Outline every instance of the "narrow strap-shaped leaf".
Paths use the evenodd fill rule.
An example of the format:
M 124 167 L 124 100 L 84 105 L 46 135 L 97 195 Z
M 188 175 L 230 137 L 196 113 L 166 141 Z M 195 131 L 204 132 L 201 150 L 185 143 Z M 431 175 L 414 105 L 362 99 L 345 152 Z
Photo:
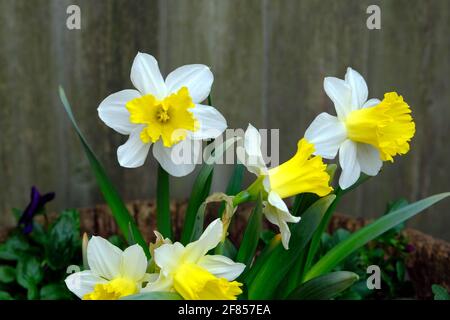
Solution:
M 324 255 L 309 271 L 305 276 L 304 281 L 307 281 L 330 271 L 340 263 L 344 259 L 356 250 L 375 238 L 387 231 L 396 225 L 403 222 L 438 202 L 449 196 L 450 196 L 450 192 L 447 193 L 437 194 L 400 208 L 380 218 L 351 235 L 350 237 L 340 243 Z
M 72 110 L 62 87 L 59 87 L 59 93 L 61 101 L 70 120 L 79 138 L 97 181 L 99 187 L 112 213 L 115 220 L 126 239 L 130 239 L 134 238 L 137 243 L 142 246 L 148 258 L 150 256 L 149 249 L 144 240 L 133 219 L 112 183 L 107 176 L 103 167 L 92 150 L 81 132 L 73 115 Z M 132 237 L 130 234 L 129 229 L 132 233 Z
M 260 236 L 262 229 L 262 199 L 260 194 L 257 201 L 256 205 L 248 221 L 243 237 L 242 241 L 239 248 L 236 260 L 239 262 L 246 264 L 247 268 L 249 267 L 252 261 L 256 251 L 259 242 Z
M 192 238 L 193 231 L 195 224 L 197 213 L 200 207 L 209 194 L 212 180 L 214 165 L 205 163 L 203 164 L 199 173 L 193 185 L 191 193 L 186 211 L 184 225 L 181 237 L 181 243 L 185 244 L 189 243 Z
M 313 279 L 300 285 L 290 293 L 287 299 L 294 300 L 326 300 L 334 298 L 340 293 L 350 287 L 354 282 L 358 280 L 358 275 L 352 272 L 344 271 L 337 271 Z
M 308 254 L 301 270 L 302 273 L 301 278 L 308 272 L 316 256 L 317 252 L 319 248 L 322 235 L 327 229 L 336 207 L 344 195 L 354 189 L 368 180 L 369 180 L 370 176 L 361 173 L 361 176 L 356 183 L 349 188 L 344 190 L 338 187 L 335 191 L 336 197 L 335 201 L 331 205 L 328 210 L 325 214 L 323 219 L 321 223 L 314 234 L 308 247 Z M 335 167 L 330 169 L 334 169 L 334 173 Z
M 276 289 L 301 253 L 301 252 L 312 236 L 326 211 L 335 198 L 335 195 L 329 195 L 315 202 L 304 214 L 301 221 L 291 227 L 291 232 L 290 247 L 288 251 L 280 244 L 276 247 L 267 259 L 252 282 L 249 285 L 249 299 L 269 299 L 273 298 Z
M 234 137 L 229 139 L 214 149 L 214 144 L 210 144 L 204 151 L 208 151 L 208 147 L 212 149 L 210 156 L 205 161 L 194 183 L 191 194 L 186 211 L 185 220 L 180 242 L 186 245 L 192 238 L 193 229 L 194 227 L 198 210 L 202 204 L 209 195 L 213 176 L 214 165 L 217 161 L 228 148 L 233 145 L 237 138 Z
M 157 190 L 157 227 L 158 231 L 166 238 L 172 239 L 171 217 L 170 206 L 169 176 L 167 172 L 159 165 L 158 169 Z
M 178 293 L 172 292 L 145 292 L 137 294 L 126 296 L 121 298 L 120 300 L 183 300 L 183 299 Z

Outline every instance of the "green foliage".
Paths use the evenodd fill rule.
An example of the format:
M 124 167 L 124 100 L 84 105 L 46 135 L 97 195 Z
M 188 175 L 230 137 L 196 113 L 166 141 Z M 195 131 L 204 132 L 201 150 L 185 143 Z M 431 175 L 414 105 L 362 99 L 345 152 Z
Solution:
M 359 278 L 358 275 L 352 272 L 342 271 L 337 271 L 313 279 L 307 282 L 303 283 L 291 292 L 287 299 L 310 300 L 327 300 L 333 298 L 352 285 Z
M 435 195 L 395 210 L 354 233 L 347 239 L 339 244 L 324 255 L 308 272 L 305 277 L 305 281 L 309 280 L 333 270 L 339 263 L 355 251 L 380 235 L 417 214 L 450 195 L 450 193 L 444 193 Z
M 64 211 L 50 228 L 49 230 L 45 247 L 47 259 L 47 262 L 50 268 L 54 270 L 62 269 L 68 266 L 75 253 L 80 246 L 81 245 L 79 233 L 80 225 L 78 212 L 71 210 L 73 211 Z
M 432 286 L 432 291 L 434 295 L 434 300 L 450 300 L 450 293 L 443 287 L 439 285 L 435 284 L 433 285 Z
M 33 231 L 27 235 L 22 234 L 20 228 L 15 229 L 7 240 L 0 247 L 0 300 L 23 299 L 33 300 L 38 299 L 52 300 L 57 299 L 70 299 L 74 296 L 67 288 L 63 280 L 67 277 L 66 268 L 70 265 L 81 265 L 81 248 L 79 218 L 78 211 L 69 210 L 64 212 L 49 226 L 43 225 L 34 221 Z
M 172 239 L 171 215 L 170 208 L 170 194 L 169 179 L 169 175 L 159 164 L 158 171 L 157 188 L 156 192 L 157 214 L 157 229 L 164 237 Z

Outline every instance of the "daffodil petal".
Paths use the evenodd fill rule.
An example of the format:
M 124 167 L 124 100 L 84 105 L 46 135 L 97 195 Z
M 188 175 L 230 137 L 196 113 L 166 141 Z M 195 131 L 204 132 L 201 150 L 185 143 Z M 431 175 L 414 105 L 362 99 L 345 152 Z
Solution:
M 173 289 L 173 278 L 169 276 L 164 276 L 161 272 L 158 276 L 158 274 L 154 274 L 151 276 L 157 276 L 157 278 L 155 281 L 151 281 L 140 291 L 143 292 L 161 292 L 172 291 Z
M 176 177 L 180 177 L 188 175 L 195 169 L 195 165 L 199 162 L 201 154 L 201 141 L 197 140 L 192 140 L 187 138 L 172 147 L 164 147 L 163 143 L 160 141 L 154 144 L 153 151 L 154 156 L 162 167 L 171 175 Z
M 105 124 L 119 133 L 124 134 L 130 134 L 137 125 L 130 122 L 130 115 L 128 111 L 125 107 L 127 102 L 136 98 L 140 97 L 140 93 L 136 90 L 127 89 L 114 93 L 110 95 L 101 102 L 98 108 L 98 113 L 100 118 Z
M 373 176 L 377 175 L 380 170 L 382 166 L 382 161 L 380 157 L 380 153 L 377 149 L 370 145 L 361 143 L 357 143 L 357 159 L 360 166 L 362 172 L 368 175 Z
M 154 252 L 154 257 L 156 265 L 160 268 L 162 273 L 167 276 L 169 274 L 178 266 L 183 255 L 185 251 L 185 247 L 179 242 L 175 242 L 174 244 L 164 244 L 157 248 Z
M 257 175 L 258 176 L 262 174 L 267 174 L 267 168 L 263 157 L 261 151 L 261 137 L 259 131 L 253 126 L 249 124 L 244 137 L 244 147 L 240 146 L 240 143 L 238 143 L 237 150 L 237 157 L 239 161 L 245 165 L 248 171 Z
M 112 244 L 103 238 L 98 236 L 94 236 L 88 241 L 87 252 L 87 257 L 89 266 L 93 274 L 104 278 L 110 280 L 114 278 L 120 274 L 120 269 L 122 258 L 122 250 Z
M 122 145 L 118 148 L 117 153 L 119 164 L 123 167 L 130 168 L 134 168 L 142 166 L 145 162 L 147 156 L 151 145 L 151 143 L 143 143 L 140 137 L 143 127 L 138 125 L 131 133 L 126 143 Z
M 337 113 L 338 119 L 345 119 L 345 116 L 352 111 L 351 107 L 351 103 L 352 99 L 350 86 L 343 80 L 333 77 L 326 77 L 324 80 L 324 89 L 329 98 L 333 101 Z
M 76 295 L 81 299 L 82 299 L 84 295 L 93 291 L 96 284 L 108 282 L 95 274 L 90 270 L 84 270 L 86 271 L 77 272 L 70 275 L 65 279 L 65 283 L 67 287 L 70 291 Z
M 356 71 L 349 67 L 347 70 L 345 77 L 345 82 L 350 86 L 351 90 L 351 104 L 352 110 L 356 110 L 362 107 L 366 101 L 368 97 L 368 88 L 366 82 L 362 76 Z
M 235 279 L 243 272 L 245 268 L 245 264 L 240 263 L 236 263 L 229 258 L 221 255 L 205 255 L 198 261 L 198 265 L 204 268 L 211 273 L 217 277 L 226 279 L 230 281 Z
M 181 87 L 187 87 L 194 103 L 201 103 L 207 98 L 211 90 L 214 78 L 212 73 L 207 65 L 197 64 L 193 64 L 189 65 L 185 65 L 176 69 L 169 74 L 166 79 L 166 85 L 169 93 L 177 92 Z
M 141 246 L 137 244 L 129 247 L 125 249 L 122 255 L 121 271 L 121 275 L 125 277 L 129 278 L 137 282 L 142 281 L 146 272 L 147 266 L 147 259 L 145 254 Z
M 191 132 L 190 135 L 191 139 L 198 140 L 216 138 L 224 132 L 227 127 L 227 123 L 225 119 L 222 114 L 213 107 L 199 104 L 196 104 L 194 108 L 189 110 L 194 114 L 195 119 L 199 122 L 199 126 L 198 130 Z
M 167 89 L 159 68 L 158 63 L 154 57 L 148 54 L 139 52 L 136 56 L 134 60 L 132 65 L 130 78 L 135 88 L 143 95 L 151 94 L 161 100 L 167 95 Z
M 305 132 L 305 138 L 314 145 L 315 151 L 313 154 L 322 156 L 323 158 L 330 159 L 334 159 L 336 156 L 340 146 L 346 140 L 346 131 L 345 126 L 338 118 L 327 113 L 320 113 L 313 121 Z
M 197 263 L 199 259 L 205 255 L 210 250 L 214 248 L 218 245 L 222 238 L 223 226 L 221 219 L 216 219 L 206 228 L 201 236 L 198 240 L 191 243 L 186 246 L 185 258 L 188 262 Z
M 268 196 L 268 201 L 264 203 L 264 207 L 263 212 L 267 219 L 273 224 L 277 225 L 279 228 L 281 233 L 282 243 L 286 251 L 289 247 L 289 242 L 291 234 L 290 230 L 287 223 L 298 223 L 301 218 L 291 215 L 287 206 L 280 196 L 275 192 L 271 191 Z
M 370 99 L 363 104 L 362 108 L 366 108 L 371 107 L 378 105 L 381 101 L 379 99 L 373 98 L 371 99 Z
M 341 146 L 339 152 L 339 162 L 342 169 L 342 172 L 339 180 L 339 184 L 342 189 L 346 189 L 353 185 L 357 181 L 359 177 L 361 172 L 359 163 L 357 157 L 357 144 L 350 140 L 346 140 Z

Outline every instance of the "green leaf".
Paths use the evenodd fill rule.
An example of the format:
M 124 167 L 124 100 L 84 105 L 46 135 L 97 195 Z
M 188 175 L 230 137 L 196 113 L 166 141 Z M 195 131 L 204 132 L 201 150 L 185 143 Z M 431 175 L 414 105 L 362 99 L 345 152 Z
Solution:
M 14 300 L 13 298 L 8 292 L 4 291 L 0 291 L 0 300 Z
M 433 285 L 432 286 L 432 291 L 434 295 L 434 300 L 450 300 L 450 295 L 445 288 L 436 284 L 435 284 Z
M 75 253 L 79 250 L 81 242 L 80 241 L 80 230 L 79 213 L 74 210 L 70 211 L 64 211 L 58 218 L 51 227 L 48 233 L 48 240 L 45 247 L 46 258 L 49 266 L 51 269 L 56 270 L 63 269 L 69 265 Z
M 126 296 L 120 299 L 123 300 L 183 300 L 183 299 L 179 294 L 172 292 L 144 292 L 146 293 L 141 293 L 134 295 Z
M 156 195 L 157 211 L 157 228 L 160 233 L 166 238 L 172 239 L 171 215 L 170 208 L 169 179 L 169 175 L 159 164 L 158 169 L 158 174 Z
M 72 298 L 72 295 L 65 285 L 66 284 L 60 283 L 52 283 L 46 285 L 41 288 L 40 293 L 40 299 L 43 300 L 68 300 Z
M 262 202 L 261 194 L 260 194 L 257 201 L 256 205 L 250 217 L 246 227 L 240 247 L 237 256 L 236 261 L 246 264 L 247 268 L 248 268 L 253 260 L 259 241 L 262 228 L 262 217 L 263 213 Z
M 5 260 L 11 261 L 15 261 L 19 260 L 22 256 L 27 254 L 31 249 L 31 248 L 26 238 L 21 234 L 14 234 L 8 238 L 6 242 L 0 245 L 0 259 Z
M 0 282 L 3 283 L 9 283 L 13 282 L 16 278 L 16 269 L 10 266 L 0 266 Z
M 16 278 L 18 283 L 23 287 L 27 289 L 32 290 L 42 281 L 44 275 L 41 266 L 40 262 L 37 258 L 33 257 L 26 257 L 20 259 L 17 265 Z
M 356 250 L 393 227 L 398 224 L 403 222 L 436 203 L 442 200 L 450 195 L 450 193 L 443 193 L 441 194 L 435 195 L 398 209 L 380 218 L 351 235 L 350 237 L 333 248 L 314 265 L 305 276 L 305 281 L 309 280 L 326 273 L 330 271 L 340 263 L 344 259 Z
M 312 205 L 303 215 L 301 223 L 298 223 L 291 226 L 291 233 L 290 246 L 289 250 L 285 250 L 280 242 L 261 267 L 253 281 L 248 285 L 249 289 L 249 299 L 271 299 L 273 296 L 278 285 L 284 278 L 296 260 L 300 255 L 305 246 L 311 238 L 326 211 L 335 198 L 333 194 L 326 197 L 322 198 Z
M 148 258 L 150 257 L 149 249 L 142 235 L 138 229 L 133 219 L 121 198 L 106 174 L 106 172 L 82 134 L 80 129 L 77 124 L 72 112 L 72 110 L 62 87 L 59 87 L 59 93 L 61 101 L 70 120 L 80 140 L 90 164 L 93 172 L 97 180 L 98 185 L 104 197 L 110 208 L 115 220 L 126 239 L 130 239 L 129 232 L 129 224 L 133 232 L 133 235 L 137 242 L 144 250 Z
M 358 280 L 358 275 L 352 272 L 344 271 L 337 271 L 313 279 L 302 284 L 295 289 L 293 291 L 288 297 L 289 300 L 326 300 L 334 298 L 340 293 L 345 290 Z
M 181 243 L 185 244 L 189 243 L 192 238 L 198 210 L 209 194 L 212 181 L 213 171 L 214 166 L 212 164 L 208 164 L 204 163 L 194 183 L 186 211 L 185 220 L 183 229 L 181 237 Z

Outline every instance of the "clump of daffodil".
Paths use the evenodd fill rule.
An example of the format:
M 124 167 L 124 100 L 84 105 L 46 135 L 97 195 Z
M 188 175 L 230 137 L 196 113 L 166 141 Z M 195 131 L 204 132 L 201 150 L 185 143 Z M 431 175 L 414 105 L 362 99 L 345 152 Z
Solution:
M 83 300 L 115 300 L 130 295 L 136 294 L 141 291 L 143 282 L 148 281 L 150 275 L 146 273 L 147 265 L 147 259 L 143 250 L 139 245 L 134 245 L 129 247 L 123 251 L 106 240 L 100 237 L 93 236 L 89 241 L 87 247 L 87 262 L 90 269 L 74 273 L 67 277 L 65 282 L 69 290 Z
M 236 263 L 224 256 L 220 255 L 207 255 L 208 251 L 216 247 L 222 238 L 223 226 L 220 219 L 215 219 L 205 230 L 198 240 L 185 246 L 178 242 L 173 243 L 165 243 L 154 249 L 154 260 L 160 274 L 152 274 L 152 279 L 142 291 L 174 291 L 181 295 L 185 300 L 234 300 L 242 292 L 241 288 L 242 284 L 234 280 L 245 270 L 245 265 L 241 263 Z
M 128 141 L 117 149 L 118 160 L 121 166 L 131 168 L 142 166 L 152 145 L 153 145 L 153 155 L 164 169 L 173 176 L 183 176 L 192 172 L 199 159 L 202 139 L 209 139 L 218 137 L 227 127 L 226 119 L 213 107 L 201 104 L 209 95 L 213 81 L 213 74 L 207 66 L 199 64 L 187 65 L 178 68 L 169 74 L 164 81 L 155 58 L 148 54 L 138 53 L 134 60 L 131 70 L 131 81 L 137 90 L 123 90 L 112 94 L 102 101 L 98 109 L 99 117 L 107 125 L 121 134 L 129 135 Z M 180 153 L 189 153 L 189 156 L 184 155 L 180 157 Z
M 371 176 L 376 175 L 381 168 L 383 161 L 393 161 L 394 156 L 407 153 L 410 147 L 409 143 L 415 133 L 415 127 L 409 106 L 397 92 L 386 93 L 383 100 L 373 99 L 368 100 L 368 87 L 362 76 L 353 69 L 348 68 L 344 80 L 332 77 L 324 78 L 324 90 L 333 102 L 337 113 L 337 118 L 327 113 L 320 113 L 305 132 L 305 138 L 316 146 L 315 154 L 320 155 L 328 159 L 334 159 L 339 151 L 339 161 L 342 171 L 339 181 L 340 188 L 346 189 L 357 181 L 361 172 Z
M 263 211 L 266 218 L 272 223 L 276 225 L 280 228 L 283 246 L 288 249 L 291 234 L 287 223 L 298 223 L 301 217 L 296 217 L 290 214 L 289 210 L 283 199 L 302 193 L 314 193 L 320 196 L 324 196 L 328 194 L 333 190 L 329 185 L 330 181 L 330 177 L 326 170 L 327 166 L 323 162 L 321 156 L 312 156 L 314 150 L 314 146 L 304 138 L 298 141 L 297 148 L 297 153 L 288 161 L 276 167 L 269 169 L 266 166 L 261 151 L 261 137 L 257 129 L 250 124 L 245 132 L 244 145 L 244 149 L 240 148 L 237 154 L 240 161 L 245 164 L 248 170 L 258 176 L 257 180 L 243 193 L 250 194 L 254 197 L 261 191 L 263 195 Z M 238 194 L 235 199 L 239 199 L 240 195 Z

